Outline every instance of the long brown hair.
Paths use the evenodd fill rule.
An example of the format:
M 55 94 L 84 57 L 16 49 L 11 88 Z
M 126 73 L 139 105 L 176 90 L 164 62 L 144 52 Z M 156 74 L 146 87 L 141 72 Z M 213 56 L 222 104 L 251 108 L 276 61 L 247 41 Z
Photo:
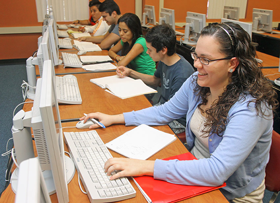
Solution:
M 261 70 L 261 65 L 255 60 L 256 52 L 255 48 L 252 44 L 249 34 L 238 25 L 230 22 L 225 24 L 210 24 L 201 31 L 200 37 L 207 36 L 214 36 L 220 45 L 220 52 L 225 54 L 226 56 L 235 57 L 239 60 L 239 64 L 234 72 L 233 72 L 228 84 L 223 93 L 219 98 L 206 112 L 207 118 L 205 125 L 204 132 L 210 134 L 217 134 L 218 136 L 222 136 L 226 128 L 228 121 L 228 113 L 231 107 L 238 101 L 245 100 L 246 95 L 251 95 L 253 99 L 248 104 L 252 102 L 255 103 L 255 107 L 258 115 L 265 117 L 267 116 L 261 106 L 265 104 L 267 108 L 274 111 L 278 106 L 277 93 L 272 89 L 272 85 L 264 76 Z M 200 87 L 198 84 L 195 89 L 196 94 L 201 97 L 202 101 L 199 105 L 198 108 L 202 110 L 201 105 L 207 105 L 207 97 L 210 93 L 209 87 Z

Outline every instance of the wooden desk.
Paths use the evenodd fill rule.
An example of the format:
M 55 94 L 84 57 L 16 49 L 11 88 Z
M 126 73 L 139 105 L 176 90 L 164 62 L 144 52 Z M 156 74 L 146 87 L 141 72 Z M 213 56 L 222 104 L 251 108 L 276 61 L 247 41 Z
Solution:
M 77 77 L 83 102 L 81 105 L 59 105 L 61 119 L 74 118 L 82 117 L 83 113 L 88 113 L 98 111 L 111 114 L 116 114 L 144 108 L 152 106 L 144 96 L 139 96 L 123 100 L 111 94 L 106 92 L 101 88 L 89 81 L 89 79 L 94 78 L 112 75 L 116 73 L 86 73 L 84 74 L 80 74 L 74 75 Z M 177 140 L 166 147 L 148 159 L 153 160 L 160 159 L 175 155 L 181 154 L 187 152 L 187 150 L 178 138 Z M 105 143 L 109 142 L 125 132 L 134 128 L 134 126 L 130 127 L 126 127 L 123 125 L 115 125 L 104 129 L 97 129 L 97 132 Z M 77 170 L 73 179 L 68 185 L 70 203 L 89 202 L 88 196 L 84 194 L 79 190 Z M 220 191 L 217 190 L 212 192 L 182 201 L 183 202 L 197 203 L 200 202 L 227 202 L 226 198 L 222 195 Z M 13 193 L 10 185 L 3 193 L 0 200 L 0 203 L 14 202 L 15 198 L 15 194 Z M 121 202 L 147 202 L 132 180 L 131 182 L 137 193 L 135 198 L 129 199 Z M 85 131 L 88 129 L 76 129 L 75 126 L 77 122 L 62 123 L 62 127 L 69 126 L 73 126 L 73 128 L 66 128 L 62 130 L 66 132 L 79 131 Z M 167 126 L 156 126 L 155 128 L 168 133 L 172 133 L 171 129 Z M 23 106 L 25 111 L 31 110 L 33 104 L 27 104 Z M 56 194 L 51 195 L 52 202 L 57 202 Z M 120 157 L 122 156 L 112 151 L 111 152 L 114 157 Z M 66 145 L 64 149 L 68 149 Z

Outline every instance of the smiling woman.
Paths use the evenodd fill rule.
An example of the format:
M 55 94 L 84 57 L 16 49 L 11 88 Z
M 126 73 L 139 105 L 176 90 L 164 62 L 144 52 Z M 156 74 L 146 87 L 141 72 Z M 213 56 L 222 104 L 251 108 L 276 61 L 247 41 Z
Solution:
M 143 124 L 150 125 L 164 125 L 175 119 L 186 116 L 186 131 L 187 148 L 199 160 L 183 161 L 174 160 L 170 161 L 161 160 L 147 161 L 133 159 L 115 158 L 110 159 L 106 162 L 104 168 L 109 176 L 115 170 L 121 171 L 111 176 L 111 179 L 127 176 L 151 175 L 156 179 L 164 180 L 176 184 L 210 186 L 219 186 L 225 181 L 227 185 L 220 190 L 230 202 L 262 202 L 265 187 L 264 182 L 266 165 L 269 159 L 269 153 L 273 128 L 273 113 L 278 105 L 276 94 L 270 83 L 263 75 L 255 58 L 255 49 L 247 32 L 238 25 L 233 23 L 225 24 L 212 24 L 202 29 L 194 54 L 194 65 L 198 71 L 190 76 L 173 97 L 162 105 L 117 115 L 108 115 L 101 113 L 92 113 L 87 115 L 91 118 L 95 118 L 107 126 L 114 124 L 137 125 Z
M 142 30 L 141 23 L 137 15 L 131 13 L 127 13 L 120 17 L 118 22 L 119 26 L 119 32 L 121 39 L 116 45 L 109 50 L 109 56 L 117 61 L 119 66 L 128 66 L 132 69 L 136 70 L 138 72 L 146 74 L 153 75 L 155 71 L 155 63 L 150 56 L 146 53 L 147 51 L 146 41 L 142 34 Z M 121 56 L 117 54 L 121 50 Z

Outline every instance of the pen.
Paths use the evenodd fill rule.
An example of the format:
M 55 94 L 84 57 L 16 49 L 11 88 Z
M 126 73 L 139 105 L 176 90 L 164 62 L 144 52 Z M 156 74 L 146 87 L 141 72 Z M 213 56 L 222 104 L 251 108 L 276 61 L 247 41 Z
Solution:
M 99 125 L 100 127 L 105 128 L 106 128 L 103 124 L 93 118 L 90 118 L 93 122 Z M 84 113 L 85 117 L 86 116 L 88 115 Z

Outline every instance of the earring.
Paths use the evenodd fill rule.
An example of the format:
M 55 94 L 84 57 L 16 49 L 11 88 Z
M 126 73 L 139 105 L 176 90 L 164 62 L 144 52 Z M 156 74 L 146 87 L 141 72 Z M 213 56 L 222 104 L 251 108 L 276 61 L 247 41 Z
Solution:
M 233 69 L 230 69 L 229 72 L 232 73 L 233 71 Z

